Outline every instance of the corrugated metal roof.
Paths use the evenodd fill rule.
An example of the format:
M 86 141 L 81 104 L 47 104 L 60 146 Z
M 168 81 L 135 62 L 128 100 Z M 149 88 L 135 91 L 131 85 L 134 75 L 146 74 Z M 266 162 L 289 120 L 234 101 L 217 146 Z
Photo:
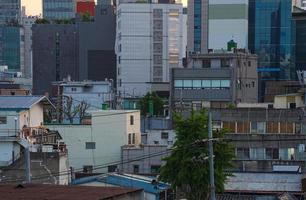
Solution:
M 28 109 L 33 105 L 37 103 L 46 98 L 45 96 L 0 96 L 0 109 Z

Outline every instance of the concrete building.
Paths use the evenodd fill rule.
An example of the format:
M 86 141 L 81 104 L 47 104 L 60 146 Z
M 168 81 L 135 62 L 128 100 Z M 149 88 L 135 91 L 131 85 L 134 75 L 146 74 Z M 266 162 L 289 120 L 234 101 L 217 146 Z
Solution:
M 295 70 L 300 70 L 302 71 L 306 70 L 306 59 L 304 55 L 305 55 L 306 51 L 306 41 L 305 34 L 303 34 L 306 30 L 306 11 L 304 10 L 299 9 L 295 9 L 293 13 L 292 14 L 292 35 L 294 45 L 293 56 L 294 66 L 295 64 Z
M 174 198 L 174 193 L 172 189 L 171 191 L 170 185 L 166 184 L 167 183 L 160 182 L 155 179 L 150 177 L 137 175 L 120 173 L 121 174 L 114 173 L 110 173 L 112 174 L 94 176 L 86 177 L 74 180 L 73 183 L 75 185 L 87 186 L 110 187 L 114 186 L 118 187 L 131 188 L 139 188 L 143 189 L 144 193 L 142 199 L 149 200 L 172 199 Z
M 32 56 L 33 52 L 32 51 L 32 26 L 38 18 L 37 16 L 26 16 L 25 11 L 25 7 L 23 7 L 21 21 L 21 25 L 23 26 L 24 32 L 24 67 L 22 72 L 22 76 L 26 78 L 32 78 L 32 71 L 33 65 L 32 60 L 33 62 Z
M 257 74 L 257 55 L 237 51 L 237 52 L 197 54 L 191 56 L 191 61 L 189 64 L 189 68 L 179 69 L 173 69 L 171 79 L 171 105 L 172 109 L 179 108 L 192 108 L 196 109 L 204 107 L 216 107 L 214 108 L 226 107 L 230 104 L 235 104 L 241 102 L 257 102 L 257 94 L 258 90 L 257 83 L 258 79 Z
M 161 4 L 139 3 L 119 3 L 117 10 L 117 27 L 116 44 L 117 66 L 117 87 L 120 94 L 125 97 L 140 97 L 150 91 L 167 91 L 170 80 L 170 69 L 178 67 L 182 67 L 182 59 L 184 56 L 184 50 L 182 40 L 183 29 L 182 22 L 182 4 Z
M 50 20 L 63 19 L 70 19 L 75 18 L 76 10 L 76 0 L 44 0 L 42 1 L 43 9 L 43 18 Z
M 248 48 L 248 0 L 201 0 L 197 1 L 193 0 L 188 0 L 188 43 L 187 48 L 188 54 L 196 52 L 199 53 L 207 53 L 208 49 L 227 49 L 227 42 L 233 39 L 237 44 L 237 48 Z
M 22 96 L 31 94 L 30 93 L 30 91 L 22 86 L 21 84 L 17 84 L 12 81 L 0 81 L 0 95 L 4 96 L 13 95 Z
M 78 44 L 79 46 L 78 37 L 78 27 L 74 24 L 34 24 L 32 28 L 33 34 L 32 38 L 33 46 L 32 44 L 33 54 L 33 94 L 45 94 L 46 92 L 51 93 L 52 85 L 51 83 L 54 81 L 62 81 L 64 78 L 71 77 L 71 80 L 78 81 L 79 79 L 79 60 Z
M 0 65 L 6 65 L 8 66 L 8 70 L 12 72 L 22 72 L 24 69 L 24 55 L 25 51 L 24 46 L 24 30 L 22 27 L 18 26 L 0 26 Z
M 121 160 L 121 146 L 128 144 L 133 145 L 139 145 L 141 140 L 140 131 L 140 112 L 138 111 L 108 110 L 110 111 L 95 111 L 91 112 L 91 123 L 75 125 L 55 124 L 48 124 L 47 127 L 51 130 L 58 130 L 63 139 L 67 145 L 69 153 L 69 165 L 74 168 L 76 172 L 81 172 L 83 171 L 88 173 L 114 171 L 118 168 Z
M 0 27 L 1 25 L 14 24 L 18 24 L 18 23 L 20 19 L 21 4 L 20 0 L 2 0 L 0 3 Z
M 116 84 L 116 70 L 115 41 L 115 32 L 116 28 L 114 10 L 113 6 L 109 5 L 96 6 L 96 15 L 94 21 L 86 22 L 78 22 L 75 24 L 33 24 L 33 94 L 43 94 L 47 92 L 51 93 L 51 82 L 58 81 L 62 81 L 69 76 L 71 81 L 80 81 L 84 80 L 103 81 L 106 79 L 113 79 Z M 108 27 L 108 31 L 105 31 L 105 27 Z M 50 76 L 45 76 L 46 73 Z

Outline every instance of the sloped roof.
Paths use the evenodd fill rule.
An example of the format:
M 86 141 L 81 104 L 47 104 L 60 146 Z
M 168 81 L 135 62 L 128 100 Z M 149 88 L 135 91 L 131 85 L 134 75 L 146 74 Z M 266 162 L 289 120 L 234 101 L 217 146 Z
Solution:
M 44 100 L 50 103 L 51 104 L 48 99 L 44 96 L 0 96 L 0 109 L 29 109 L 34 105 Z

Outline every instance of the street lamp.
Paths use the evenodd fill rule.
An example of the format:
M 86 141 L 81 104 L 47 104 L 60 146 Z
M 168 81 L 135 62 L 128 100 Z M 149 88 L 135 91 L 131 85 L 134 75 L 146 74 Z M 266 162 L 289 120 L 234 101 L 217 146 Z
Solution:
M 18 118 L 16 117 L 14 118 L 15 124 L 15 137 L 17 134 L 17 122 Z

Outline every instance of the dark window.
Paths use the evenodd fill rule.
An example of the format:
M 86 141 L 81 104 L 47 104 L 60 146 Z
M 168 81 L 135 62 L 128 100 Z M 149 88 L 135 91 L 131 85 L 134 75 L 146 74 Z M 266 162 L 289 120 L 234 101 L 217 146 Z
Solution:
M 139 172 L 139 165 L 134 165 L 133 168 L 133 172 L 136 174 L 140 173 Z
M 132 115 L 130 115 L 130 125 L 134 125 L 134 116 Z
M 94 142 L 86 142 L 86 149 L 96 149 L 96 145 L 95 147 L 96 143 Z
M 5 117 L 0 117 L 0 124 L 6 124 L 7 122 L 7 118 Z
M 169 137 L 169 136 L 168 132 L 161 132 L 161 139 L 168 139 Z
M 132 144 L 135 144 L 135 133 L 133 133 L 132 136 Z
M 153 174 L 157 174 L 158 173 L 161 166 L 159 165 L 152 165 L 151 168 L 151 173 Z
M 15 92 L 11 91 L 11 95 L 15 95 Z
M 92 173 L 93 171 L 93 166 L 89 165 L 85 165 L 84 167 L 83 165 L 83 172 L 86 173 Z
M 266 159 L 279 159 L 279 150 L 276 148 L 266 148 Z
M 131 144 L 131 134 L 128 134 L 128 144 Z
M 250 153 L 249 148 L 237 148 L 237 158 L 240 159 L 250 159 Z
M 248 65 L 250 68 L 251 64 L 251 61 L 248 61 Z
M 117 165 L 112 165 L 108 166 L 108 172 L 116 172 L 117 168 Z

